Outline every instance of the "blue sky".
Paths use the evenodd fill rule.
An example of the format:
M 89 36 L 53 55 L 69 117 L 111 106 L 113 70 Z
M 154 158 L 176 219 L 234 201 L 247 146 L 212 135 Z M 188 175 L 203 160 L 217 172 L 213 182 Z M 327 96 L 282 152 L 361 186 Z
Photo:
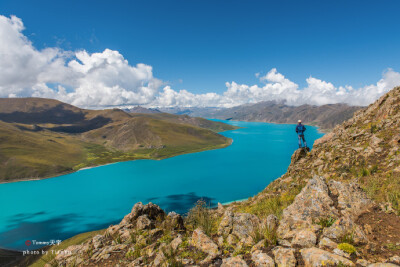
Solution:
M 311 76 L 333 84 L 337 87 L 348 85 L 358 88 L 377 83 L 387 69 L 400 70 L 400 23 L 398 16 L 400 9 L 400 1 L 214 1 L 97 1 L 35 1 L 1 0 L 0 5 L 0 14 L 8 17 L 14 15 L 21 19 L 25 27 L 23 33 L 38 50 L 48 47 L 59 47 L 67 51 L 85 50 L 89 53 L 101 52 L 108 48 L 119 52 L 132 65 L 144 63 L 153 67 L 153 75 L 176 90 L 185 89 L 195 94 L 211 92 L 221 94 L 227 90 L 225 82 L 250 85 L 260 84 L 254 73 L 266 74 L 273 68 L 300 87 L 308 86 L 306 80 Z

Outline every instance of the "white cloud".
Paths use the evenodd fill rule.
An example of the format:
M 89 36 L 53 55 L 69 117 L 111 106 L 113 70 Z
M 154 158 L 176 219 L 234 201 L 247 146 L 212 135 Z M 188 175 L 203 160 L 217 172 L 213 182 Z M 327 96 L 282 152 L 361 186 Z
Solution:
M 373 102 L 381 96 L 396 86 L 400 86 L 400 73 L 390 69 L 384 72 L 382 79 L 375 84 L 356 89 L 350 86 L 344 86 L 336 87 L 331 83 L 312 77 L 306 78 L 307 87 L 301 88 L 295 83 L 286 78 L 273 67 L 265 76 L 258 75 L 260 82 L 265 83 L 261 86 L 255 85 L 238 84 L 234 82 L 226 83 L 227 90 L 222 95 L 216 94 L 207 94 L 197 95 L 182 91 L 177 92 L 168 87 L 168 93 L 160 94 L 155 102 L 151 106 L 182 106 L 193 107 L 202 106 L 225 107 L 230 107 L 248 103 L 254 103 L 262 101 L 285 101 L 286 104 L 295 106 L 303 104 L 321 105 L 325 104 L 344 103 L 354 105 L 365 106 Z M 168 95 L 168 101 L 164 100 Z
M 0 15 L 0 66 L 0 97 L 16 97 L 31 96 L 55 98 L 82 107 L 93 107 L 100 106 L 121 105 L 133 103 L 138 104 L 147 104 L 153 100 L 158 92 L 162 82 L 152 76 L 152 67 L 144 64 L 138 64 L 134 66 L 129 65 L 128 61 L 117 51 L 107 49 L 101 53 L 90 54 L 85 51 L 64 51 L 57 48 L 48 48 L 40 51 L 34 48 L 32 44 L 22 33 L 24 27 L 21 19 L 14 16 L 8 18 Z
M 140 105 L 156 107 L 171 107 L 175 106 L 198 107 L 230 107 L 248 103 L 273 100 L 284 101 L 290 105 L 312 104 L 319 105 L 333 103 L 346 103 L 354 105 L 368 105 L 395 86 L 400 85 L 400 73 L 390 69 L 384 72 L 382 79 L 375 84 L 356 89 L 350 86 L 335 86 L 331 83 L 312 77 L 306 79 L 307 85 L 304 89 L 300 87 L 273 68 L 264 77 L 259 73 L 254 74 L 261 83 L 253 85 L 239 84 L 233 81 L 226 83 L 226 91 L 221 94 L 214 93 L 196 94 L 184 90 L 176 91 L 167 85 L 160 91 L 163 82 L 153 76 L 152 67 L 144 64 L 131 65 L 119 52 L 107 49 L 100 53 L 89 53 L 85 51 L 67 51 L 57 48 L 48 48 L 41 50 L 37 50 L 23 33 L 24 27 L 22 20 L 14 16 L 9 17 L 0 16 L 0 97 L 22 97 L 31 96 L 53 98 L 81 107 L 98 108 L 110 106 Z

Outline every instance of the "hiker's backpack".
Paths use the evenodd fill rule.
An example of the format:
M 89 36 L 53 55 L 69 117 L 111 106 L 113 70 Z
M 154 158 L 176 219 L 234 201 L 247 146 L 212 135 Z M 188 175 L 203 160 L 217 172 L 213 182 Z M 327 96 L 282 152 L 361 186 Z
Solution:
M 298 135 L 299 134 L 303 134 L 305 130 L 305 127 L 301 124 L 297 126 Z

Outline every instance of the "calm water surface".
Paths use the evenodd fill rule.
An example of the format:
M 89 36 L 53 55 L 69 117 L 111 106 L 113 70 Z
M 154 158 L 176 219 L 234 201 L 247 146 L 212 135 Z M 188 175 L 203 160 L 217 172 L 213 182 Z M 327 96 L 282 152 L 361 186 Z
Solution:
M 100 229 L 119 222 L 131 209 L 136 202 L 154 202 L 167 211 L 185 212 L 200 198 L 206 199 L 212 205 L 247 198 L 261 191 L 273 180 L 284 174 L 290 162 L 290 158 L 297 145 L 297 137 L 294 129 L 295 125 L 229 121 L 228 123 L 245 128 L 221 133 L 233 140 L 233 144 L 227 148 L 177 156 L 163 160 L 141 160 L 117 163 L 85 170 L 51 179 L 4 184 L 0 184 L 0 247 L 18 249 L 31 249 L 36 247 L 24 245 L 26 240 L 48 241 L 55 240 L 62 240 L 82 232 Z M 317 131 L 318 128 L 307 126 L 306 139 L 310 145 L 323 134 Z

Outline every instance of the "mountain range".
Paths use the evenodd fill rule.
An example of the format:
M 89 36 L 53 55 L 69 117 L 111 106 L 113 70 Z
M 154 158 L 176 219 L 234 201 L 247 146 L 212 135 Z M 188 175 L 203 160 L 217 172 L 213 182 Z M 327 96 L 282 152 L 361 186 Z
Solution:
M 205 118 L 210 118 L 228 120 L 249 121 L 275 123 L 296 123 L 300 119 L 306 124 L 318 126 L 324 131 L 329 131 L 336 125 L 352 117 L 355 112 L 363 108 L 364 107 L 353 106 L 349 106 L 346 104 L 332 104 L 317 106 L 311 105 L 289 106 L 281 102 L 271 101 L 267 101 L 254 104 L 247 104 L 229 108 L 165 108 L 160 110 L 165 112 L 177 114 L 186 114 L 192 116 L 197 116 Z

